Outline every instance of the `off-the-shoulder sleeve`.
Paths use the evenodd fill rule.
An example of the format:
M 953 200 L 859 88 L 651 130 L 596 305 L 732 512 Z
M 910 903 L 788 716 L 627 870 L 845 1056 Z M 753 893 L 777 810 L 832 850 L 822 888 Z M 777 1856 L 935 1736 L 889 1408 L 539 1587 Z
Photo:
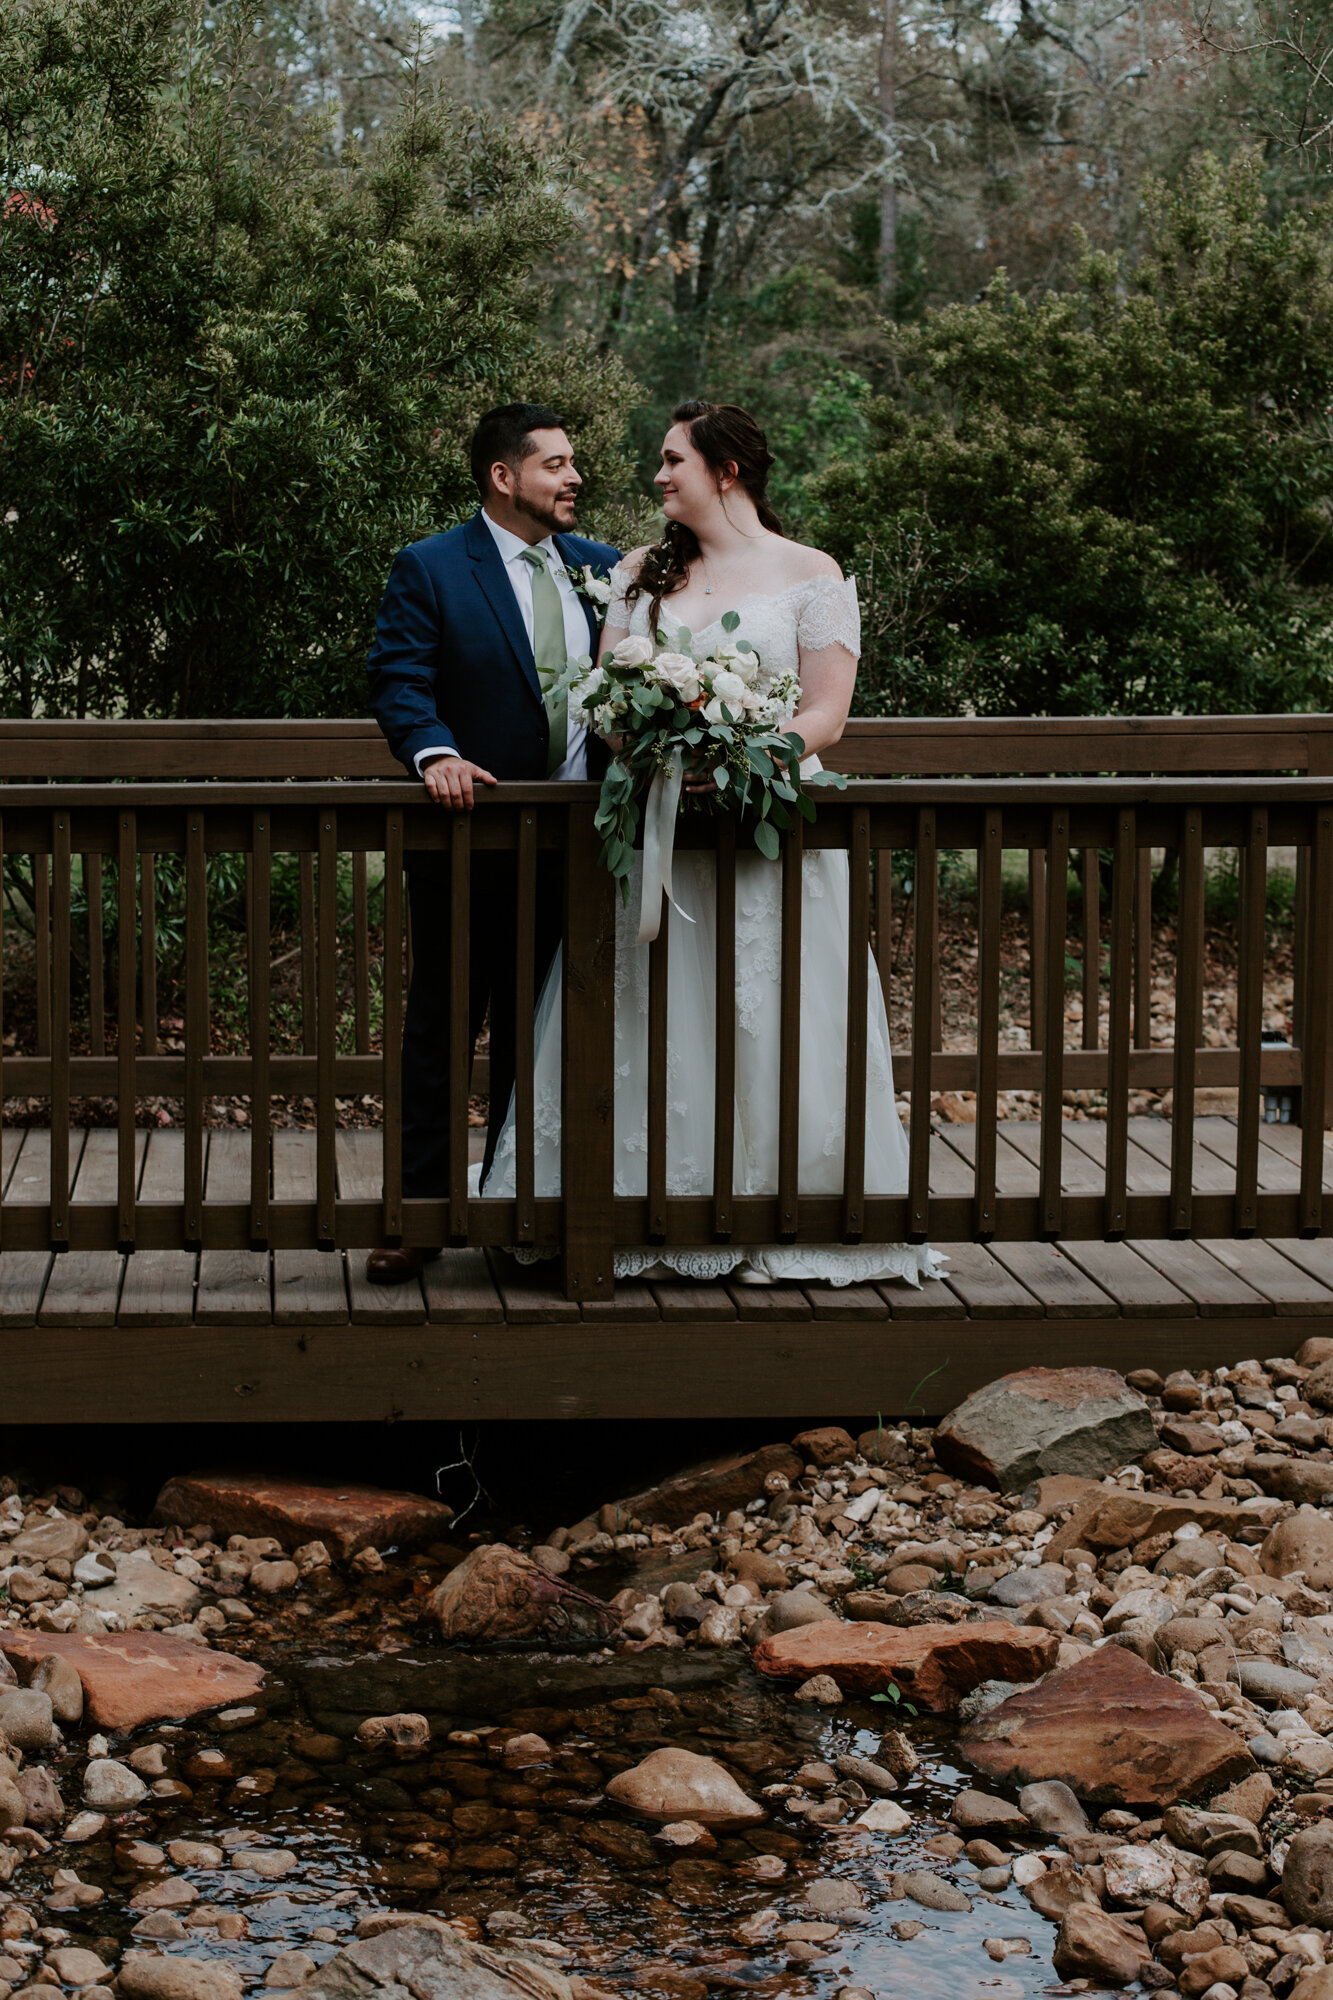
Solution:
M 860 655 L 860 616 L 855 584 L 851 578 L 839 579 L 825 576 L 813 579 L 802 595 L 797 615 L 797 637 L 800 648 L 814 652 L 839 644 L 856 660 Z
M 606 624 L 614 629 L 630 628 L 632 612 L 627 596 L 632 580 L 623 566 L 617 564 L 607 573 L 612 590 L 606 613 Z

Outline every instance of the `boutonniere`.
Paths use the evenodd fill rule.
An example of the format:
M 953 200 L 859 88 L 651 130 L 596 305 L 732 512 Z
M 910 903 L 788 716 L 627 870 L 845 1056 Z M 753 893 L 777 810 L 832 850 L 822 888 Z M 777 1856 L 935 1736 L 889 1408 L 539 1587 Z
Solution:
M 579 574 L 570 573 L 574 590 L 590 605 L 598 628 L 604 624 L 613 589 L 606 573 L 598 570 L 591 564 L 584 564 Z

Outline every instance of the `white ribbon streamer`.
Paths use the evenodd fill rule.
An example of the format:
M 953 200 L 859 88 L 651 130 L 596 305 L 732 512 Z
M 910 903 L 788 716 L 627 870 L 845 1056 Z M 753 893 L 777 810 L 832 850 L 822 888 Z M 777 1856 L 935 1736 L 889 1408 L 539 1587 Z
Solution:
M 657 938 L 660 931 L 663 895 L 684 920 L 694 922 L 676 903 L 672 893 L 672 872 L 675 828 L 683 782 L 684 762 L 682 750 L 677 749 L 672 754 L 669 770 L 654 777 L 645 805 L 642 884 L 638 944 L 649 944 Z

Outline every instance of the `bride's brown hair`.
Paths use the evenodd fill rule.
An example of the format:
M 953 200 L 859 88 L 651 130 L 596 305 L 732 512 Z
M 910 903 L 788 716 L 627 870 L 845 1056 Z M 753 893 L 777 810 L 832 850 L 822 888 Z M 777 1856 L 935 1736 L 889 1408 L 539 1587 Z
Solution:
M 719 484 L 734 465 L 736 479 L 753 502 L 761 525 L 773 534 L 784 534 L 782 524 L 767 498 L 767 479 L 774 462 L 765 434 L 753 417 L 739 406 L 692 400 L 679 404 L 672 412 L 672 424 L 686 426 L 693 447 L 702 456 Z M 655 632 L 661 602 L 686 584 L 691 563 L 700 555 L 699 544 L 693 531 L 680 522 L 669 522 L 661 540 L 647 549 L 626 596 L 631 605 L 646 591 L 650 594 L 650 630 Z

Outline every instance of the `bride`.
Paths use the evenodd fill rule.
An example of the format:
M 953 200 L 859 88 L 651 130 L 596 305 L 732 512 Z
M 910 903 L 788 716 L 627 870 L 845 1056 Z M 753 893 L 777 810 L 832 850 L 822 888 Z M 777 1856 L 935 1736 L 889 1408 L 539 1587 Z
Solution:
M 784 671 L 797 670 L 802 693 L 792 722 L 807 750 L 803 772 L 819 770 L 818 753 L 839 742 L 848 715 L 860 649 L 856 589 L 829 555 L 786 538 L 765 494 L 772 458 L 759 425 L 740 407 L 687 401 L 676 408 L 656 476 L 667 526 L 661 542 L 628 555 L 614 571 L 600 658 L 629 636 L 683 628 L 699 643 L 713 634 L 728 610 L 740 615 L 732 640 L 748 640 L 760 657 L 760 687 Z M 798 1187 L 801 1194 L 839 1194 L 843 1186 L 849 879 L 846 853 L 818 849 L 803 858 Z M 672 894 L 684 921 L 673 918 L 668 966 L 667 1045 L 667 1192 L 680 1196 L 712 1193 L 716 895 L 714 857 L 705 851 L 676 850 Z M 781 958 L 780 864 L 739 851 L 736 863 L 735 1195 L 771 1195 L 777 1191 Z M 936 1275 L 937 1254 L 923 1245 L 755 1245 L 617 1248 L 615 1277 L 734 1277 L 751 1283 L 825 1279 L 835 1285 Z M 649 947 L 637 943 L 642 857 L 637 855 L 627 904 L 618 903 L 615 985 L 615 1193 L 642 1197 L 647 1187 Z M 867 1194 L 903 1194 L 907 1187 L 908 1147 L 895 1104 L 886 1013 L 874 967 L 869 982 L 865 1187 Z M 561 962 L 558 954 L 542 990 L 535 1023 L 535 1193 L 560 1191 Z M 515 1115 L 512 1101 L 483 1192 L 507 1197 L 515 1192 Z M 703 773 L 686 777 L 692 792 L 713 789 Z

